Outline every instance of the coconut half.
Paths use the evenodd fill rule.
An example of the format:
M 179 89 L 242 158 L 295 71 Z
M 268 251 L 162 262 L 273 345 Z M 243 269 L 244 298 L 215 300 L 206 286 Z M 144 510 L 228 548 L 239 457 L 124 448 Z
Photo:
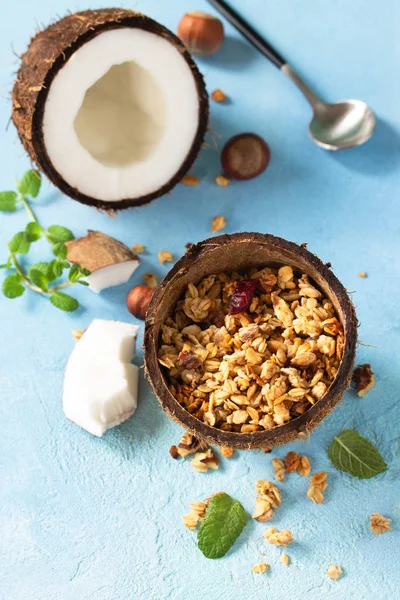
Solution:
M 67 260 L 91 271 L 90 275 L 84 279 L 88 282 L 90 289 L 99 294 L 104 289 L 122 284 L 129 280 L 129 279 L 140 263 L 140 259 L 123 243 L 101 232 L 89 230 L 87 236 L 66 242 L 67 252 Z
M 13 120 L 23 144 L 31 158 L 56 186 L 69 196 L 86 204 L 109 210 L 145 204 L 171 190 L 192 165 L 202 145 L 208 122 L 208 98 L 202 76 L 181 41 L 170 31 L 150 18 L 130 10 L 105 9 L 78 13 L 67 16 L 36 35 L 24 55 L 13 90 Z

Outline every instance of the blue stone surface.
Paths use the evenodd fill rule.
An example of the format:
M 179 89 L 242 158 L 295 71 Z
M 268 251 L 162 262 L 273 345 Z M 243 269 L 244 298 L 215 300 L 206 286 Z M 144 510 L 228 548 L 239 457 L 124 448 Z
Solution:
M 141 209 L 117 214 L 113 219 L 72 201 L 46 184 L 34 208 L 43 225 L 63 224 L 81 236 L 89 228 L 105 231 L 129 244 L 140 241 L 148 249 L 131 283 L 139 283 L 145 270 L 164 276 L 169 267 L 158 264 L 157 251 L 165 249 L 182 256 L 186 244 L 209 237 L 211 219 L 218 213 L 228 218 L 227 232 L 250 230 L 269 232 L 308 246 L 325 261 L 331 261 L 335 273 L 352 293 L 360 324 L 357 363 L 372 363 L 377 386 L 362 400 L 349 390 L 336 411 L 323 422 L 308 442 L 298 442 L 267 455 L 261 452 L 241 452 L 221 461 L 220 470 L 198 475 L 186 461 L 172 461 L 167 449 L 179 440 L 182 429 L 166 417 L 142 376 L 139 407 L 133 418 L 98 440 L 64 418 L 61 403 L 64 367 L 74 344 L 70 329 L 86 327 L 93 318 L 132 320 L 124 305 L 130 284 L 95 295 L 83 287 L 75 291 L 82 305 L 74 315 L 59 312 L 40 296 L 29 293 L 14 301 L 0 297 L 0 411 L 1 433 L 0 470 L 0 599 L 8 600 L 249 600 L 254 598 L 328 600 L 388 600 L 400 597 L 399 553 L 400 533 L 399 279 L 400 93 L 398 29 L 400 6 L 397 0 L 314 1 L 232 0 L 232 4 L 278 47 L 328 100 L 356 97 L 368 102 L 380 118 L 375 136 L 365 146 L 341 153 L 328 153 L 314 146 L 306 135 L 310 109 L 292 84 L 226 25 L 227 40 L 219 55 L 199 63 L 210 91 L 221 87 L 231 99 L 227 105 L 212 104 L 211 127 L 217 146 L 239 131 L 254 131 L 267 139 L 273 153 L 268 172 L 256 179 L 219 189 L 212 180 L 220 172 L 218 151 L 212 147 L 204 150 L 193 171 L 202 179 L 197 189 L 179 185 L 171 194 Z M 273 477 L 270 456 L 283 457 L 288 449 L 309 455 L 314 470 L 327 470 L 329 483 L 324 504 L 316 505 L 306 498 L 307 480 L 294 473 L 281 485 L 283 500 L 272 525 L 292 530 L 295 542 L 286 549 L 292 561 L 288 569 L 280 562 L 281 549 L 268 545 L 262 536 L 266 526 L 251 520 L 231 551 L 222 560 L 206 560 L 196 547 L 196 536 L 181 525 L 188 503 L 222 490 L 240 500 L 250 515 L 254 509 L 254 480 Z M 12 125 L 5 131 L 11 110 L 9 93 L 18 61 L 12 52 L 20 53 L 37 27 L 71 10 L 97 7 L 95 2 L 55 0 L 9 2 L 0 24 L 0 189 L 10 189 L 29 165 Z M 325 453 L 330 441 L 343 427 L 355 428 L 378 446 L 389 466 L 387 472 L 362 482 L 334 469 Z M 145 12 L 174 30 L 186 10 L 210 10 L 205 0 L 140 0 L 124 5 Z M 6 241 L 28 221 L 23 210 L 0 216 L 1 259 L 6 253 Z M 376 510 L 393 519 L 393 531 L 377 537 L 369 531 L 369 515 Z M 325 574 L 330 563 L 341 564 L 344 574 L 338 582 L 331 581 Z M 271 564 L 267 574 L 253 574 L 250 567 L 261 560 Z M 33 261 L 46 256 L 44 241 L 32 253 Z M 366 280 L 358 277 L 360 270 L 368 273 Z M 142 364 L 141 350 L 135 362 Z

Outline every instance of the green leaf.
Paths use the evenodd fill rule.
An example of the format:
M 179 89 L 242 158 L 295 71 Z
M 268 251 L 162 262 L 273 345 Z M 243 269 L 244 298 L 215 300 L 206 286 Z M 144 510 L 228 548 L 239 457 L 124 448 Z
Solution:
M 31 170 L 26 172 L 22 178 L 18 183 L 18 189 L 19 193 L 23 196 L 30 196 L 36 198 L 40 190 L 41 182 L 41 177 L 40 173 L 36 170 Z
M 202 553 L 208 558 L 215 559 L 225 555 L 239 536 L 247 521 L 247 515 L 242 505 L 225 493 L 221 493 L 212 497 L 207 508 L 205 517 L 201 523 L 198 532 L 198 546 Z
M 50 302 L 57 308 L 64 311 L 68 312 L 72 312 L 76 310 L 79 305 L 78 301 L 74 298 L 60 291 L 55 291 L 50 296 Z
M 77 283 L 81 285 L 88 286 L 89 286 L 89 283 L 86 281 L 82 280 L 78 280 L 74 283 Z
M 328 455 L 334 466 L 338 469 L 346 472 L 361 479 L 369 478 L 386 470 L 387 465 L 377 449 L 369 440 L 364 437 L 360 436 L 358 432 L 354 430 L 345 430 L 334 438 L 328 449 Z
M 53 246 L 53 251 L 54 255 L 61 259 L 65 259 L 67 255 L 67 248 L 63 242 L 58 242 L 60 243 L 55 243 Z
M 53 243 L 66 242 L 74 239 L 73 233 L 69 229 L 62 226 L 56 225 L 51 225 L 47 230 L 48 235 L 48 239 Z
M 10 257 L 8 257 L 8 259 L 6 263 L 0 264 L 0 269 L 8 269 L 12 267 L 12 262 Z
M 78 264 L 72 264 L 72 265 L 69 272 L 68 277 L 70 281 L 76 281 L 81 276 L 80 273 L 80 268 Z
M 17 194 L 12 191 L 6 191 L 4 192 L 0 192 L 0 211 L 7 212 L 12 212 L 16 210 L 17 206 Z
M 3 293 L 7 298 L 12 299 L 20 296 L 24 293 L 25 289 L 21 282 L 23 281 L 20 275 L 16 273 L 9 275 L 3 280 L 2 289 Z
M 28 223 L 25 229 L 26 238 L 27 238 L 29 242 L 33 242 L 39 240 L 41 236 L 42 230 L 40 226 L 37 222 L 33 221 L 29 223 Z
M 30 246 L 30 242 L 27 238 L 26 232 L 17 232 L 9 243 L 9 247 L 10 251 L 14 253 L 25 254 L 29 251 Z
M 49 281 L 53 281 L 62 275 L 63 270 L 63 266 L 62 264 L 59 260 L 55 259 L 49 263 L 48 264 L 48 269 L 47 276 Z
M 49 281 L 47 275 L 37 268 L 36 270 L 33 266 L 29 268 L 28 272 L 28 276 L 32 283 L 41 289 L 41 290 L 46 292 L 48 287 L 48 283 Z

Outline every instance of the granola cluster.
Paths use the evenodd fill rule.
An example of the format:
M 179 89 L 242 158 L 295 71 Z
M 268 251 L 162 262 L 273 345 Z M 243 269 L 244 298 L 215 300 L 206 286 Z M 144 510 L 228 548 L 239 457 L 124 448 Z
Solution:
M 198 285 L 190 283 L 183 298 L 177 303 L 172 314 L 162 326 L 158 360 L 166 368 L 171 392 L 190 413 L 207 424 L 227 431 L 248 432 L 267 430 L 285 423 L 302 414 L 325 395 L 336 376 L 344 346 L 343 330 L 332 305 L 313 284 L 307 275 L 295 274 L 290 266 L 278 268 L 253 269 L 244 275 L 222 273 L 205 277 Z M 247 309 L 235 314 L 229 314 L 238 281 L 247 282 L 256 281 Z

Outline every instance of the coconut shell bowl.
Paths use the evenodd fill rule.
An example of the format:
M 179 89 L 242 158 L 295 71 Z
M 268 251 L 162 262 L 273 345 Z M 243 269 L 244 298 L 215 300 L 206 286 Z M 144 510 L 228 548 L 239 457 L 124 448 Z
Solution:
M 192 246 L 170 271 L 156 290 L 147 313 L 145 332 L 145 358 L 147 374 L 160 404 L 169 417 L 178 422 L 188 431 L 211 445 L 223 445 L 243 449 L 260 449 L 268 450 L 306 436 L 333 410 L 350 384 L 353 368 L 357 338 L 357 321 L 353 305 L 346 290 L 327 265 L 304 247 L 269 234 L 251 233 L 237 233 L 210 238 Z M 324 396 L 301 415 L 282 425 L 277 425 L 271 429 L 247 433 L 223 430 L 210 426 L 189 413 L 175 398 L 169 390 L 165 369 L 158 363 L 157 356 L 161 328 L 166 319 L 170 316 L 177 301 L 181 299 L 189 283 L 198 284 L 207 274 L 239 272 L 252 268 L 278 267 L 289 264 L 294 271 L 307 274 L 324 295 L 331 302 L 344 329 L 344 349 L 336 376 Z

